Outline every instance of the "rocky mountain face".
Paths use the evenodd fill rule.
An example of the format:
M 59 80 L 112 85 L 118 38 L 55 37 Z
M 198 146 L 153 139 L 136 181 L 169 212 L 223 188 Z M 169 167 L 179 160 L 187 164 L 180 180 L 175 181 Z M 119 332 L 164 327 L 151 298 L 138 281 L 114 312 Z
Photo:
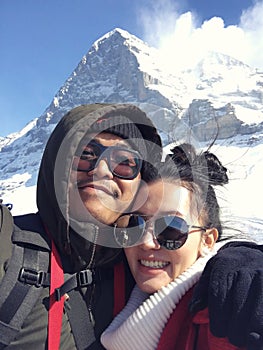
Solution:
M 134 36 L 120 29 L 115 29 L 96 41 L 58 92 L 51 103 L 40 117 L 30 123 L 19 133 L 10 135 L 0 140 L 0 197 L 7 191 L 23 185 L 35 185 L 39 164 L 44 147 L 49 136 L 56 124 L 65 113 L 77 105 L 98 102 L 127 102 L 136 104 L 146 112 L 154 122 L 160 131 L 165 144 L 172 140 L 184 138 L 190 133 L 200 142 L 214 139 L 217 134 L 217 139 L 231 138 L 237 135 L 243 135 L 246 143 L 262 142 L 263 126 L 263 73 L 256 70 L 230 57 L 216 53 L 211 53 L 194 67 L 187 70 L 175 73 L 168 72 L 163 65 L 158 51 Z
M 244 135 L 248 136 L 263 130 L 263 122 L 248 124 L 239 119 L 235 110 L 235 107 L 230 102 L 219 108 L 215 108 L 210 100 L 198 100 L 194 99 L 189 105 L 182 118 L 196 136 L 199 141 L 208 141 L 212 139 L 217 135 L 217 139 L 226 139 L 231 138 L 237 135 Z

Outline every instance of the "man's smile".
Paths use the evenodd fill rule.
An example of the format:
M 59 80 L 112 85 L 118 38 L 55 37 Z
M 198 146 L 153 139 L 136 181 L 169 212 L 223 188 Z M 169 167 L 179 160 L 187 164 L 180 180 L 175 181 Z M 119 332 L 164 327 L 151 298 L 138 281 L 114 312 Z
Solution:
M 96 184 L 85 181 L 80 181 L 82 182 L 78 182 L 78 189 L 82 191 L 82 190 L 85 191 L 85 190 L 90 191 L 100 191 L 104 192 L 109 195 L 114 196 L 114 193 L 117 191 L 113 191 L 110 187 L 111 186 L 100 185 L 102 184 Z

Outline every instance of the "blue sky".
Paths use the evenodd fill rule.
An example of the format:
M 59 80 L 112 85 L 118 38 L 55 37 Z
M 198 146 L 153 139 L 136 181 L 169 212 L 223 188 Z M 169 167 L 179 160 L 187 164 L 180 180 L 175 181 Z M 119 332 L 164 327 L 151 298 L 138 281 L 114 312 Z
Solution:
M 155 46 L 161 45 L 163 37 L 169 36 L 174 29 L 175 22 L 187 12 L 191 12 L 191 24 L 195 30 L 202 27 L 205 21 L 210 21 L 211 25 L 224 26 L 220 30 L 225 31 L 233 26 L 251 34 L 263 28 L 261 17 L 256 21 L 250 22 L 253 13 L 259 14 L 259 10 L 252 12 L 251 7 L 258 3 L 263 7 L 262 0 L 256 2 L 252 0 L 187 0 L 183 1 L 161 0 L 50 0 L 0 0 L 0 124 L 0 137 L 21 130 L 28 122 L 41 115 L 59 89 L 95 41 L 109 31 L 117 27 L 124 29 Z M 214 16 L 222 18 L 223 22 L 211 21 Z M 241 21 L 241 15 L 244 10 L 250 11 Z

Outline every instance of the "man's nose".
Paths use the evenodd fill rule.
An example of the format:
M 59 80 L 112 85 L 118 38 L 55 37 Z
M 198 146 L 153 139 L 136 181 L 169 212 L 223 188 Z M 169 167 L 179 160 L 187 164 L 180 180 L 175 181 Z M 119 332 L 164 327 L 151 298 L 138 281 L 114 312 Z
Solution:
M 106 177 L 112 180 L 113 176 L 112 172 L 111 172 L 106 159 L 100 159 L 96 165 L 96 167 L 94 169 L 94 175 L 95 175 L 100 178 L 104 178 Z

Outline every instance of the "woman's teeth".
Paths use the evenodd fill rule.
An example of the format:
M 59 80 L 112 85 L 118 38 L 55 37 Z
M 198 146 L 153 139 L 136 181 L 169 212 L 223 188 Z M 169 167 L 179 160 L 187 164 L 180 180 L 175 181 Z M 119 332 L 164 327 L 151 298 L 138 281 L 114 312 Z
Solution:
M 169 263 L 170 262 L 158 261 L 154 261 L 144 260 L 140 260 L 141 265 L 152 268 L 162 268 L 166 267 Z

